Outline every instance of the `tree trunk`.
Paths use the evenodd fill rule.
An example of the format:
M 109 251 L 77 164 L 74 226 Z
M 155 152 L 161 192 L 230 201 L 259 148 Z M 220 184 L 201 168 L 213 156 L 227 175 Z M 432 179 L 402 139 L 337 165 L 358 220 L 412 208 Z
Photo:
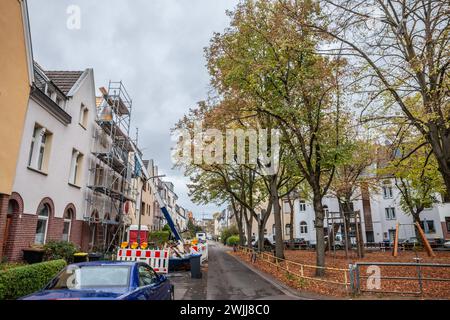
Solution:
M 250 217 L 248 219 L 246 214 L 245 216 L 246 218 L 246 222 L 247 240 L 247 246 L 248 248 L 252 248 L 252 242 L 251 244 L 252 238 L 252 231 L 253 221 L 253 217 L 250 213 Z M 246 212 L 248 211 L 246 210 L 245 210 Z
M 325 253 L 324 230 L 324 217 L 323 206 L 321 200 L 320 192 L 315 191 L 313 198 L 313 203 L 315 214 L 316 241 L 316 266 L 321 267 L 325 267 Z M 316 268 L 316 276 L 322 276 L 325 274 L 325 270 L 321 268 Z
M 439 169 L 438 169 L 442 176 L 446 187 L 447 195 L 450 195 L 450 135 L 447 129 L 440 130 L 437 124 L 432 123 L 428 125 L 429 129 L 429 134 L 425 136 L 430 144 L 432 148 L 437 161 Z
M 278 192 L 278 188 L 277 186 L 278 180 L 276 175 L 271 177 L 270 188 L 273 206 L 274 213 L 275 231 L 275 245 L 276 257 L 279 258 L 284 259 L 284 246 L 282 236 L 283 229 L 281 223 L 281 210 Z
M 420 224 L 421 220 L 420 219 L 420 213 L 422 210 L 421 211 L 411 212 L 413 217 L 413 222 L 416 223 L 416 222 Z M 419 232 L 418 228 L 415 225 L 414 227 L 416 239 L 418 240 L 419 245 L 423 245 L 423 241 Z
M 239 243 L 242 247 L 244 244 L 244 237 L 243 222 L 242 220 L 243 216 L 243 212 L 244 208 L 241 206 L 239 207 L 239 211 L 233 198 L 231 200 L 234 213 L 236 217 L 237 226 L 238 230 L 239 238 Z
M 344 244 L 346 247 L 346 251 L 351 250 L 352 246 L 350 234 L 350 227 L 351 227 L 350 223 L 351 221 L 349 213 L 351 210 L 350 206 L 348 201 L 344 200 L 338 199 L 340 208 L 342 215 L 345 220 L 345 224 L 344 237 Z
M 239 242 L 242 247 L 245 243 L 244 242 L 244 232 L 242 218 L 242 210 L 240 210 L 240 216 L 238 220 L 237 218 L 237 224 L 239 236 Z
M 262 219 L 259 221 L 258 222 L 258 250 L 259 252 L 263 252 L 264 250 L 264 223 Z
M 290 210 L 290 232 L 289 236 L 291 241 L 293 240 L 294 236 L 294 201 L 289 195 L 288 197 L 288 202 Z

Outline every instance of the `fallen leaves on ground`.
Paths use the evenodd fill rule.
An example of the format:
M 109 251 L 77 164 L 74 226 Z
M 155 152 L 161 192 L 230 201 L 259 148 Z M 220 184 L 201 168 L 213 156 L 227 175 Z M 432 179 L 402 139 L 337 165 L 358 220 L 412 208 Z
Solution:
M 350 279 L 349 272 L 327 269 L 324 277 L 315 278 L 315 268 L 303 266 L 303 275 L 314 279 L 297 278 L 293 273 L 301 275 L 301 267 L 295 263 L 287 262 L 290 273 L 286 271 L 286 262 L 281 262 L 278 267 L 260 258 L 253 264 L 250 259 L 250 253 L 239 252 L 232 253 L 260 270 L 269 274 L 293 288 L 336 297 L 343 297 L 351 294 L 350 287 L 343 284 Z M 355 254 L 350 252 L 347 258 L 344 251 L 326 252 L 326 266 L 329 267 L 348 270 L 350 264 L 358 262 L 391 262 L 416 263 L 415 258 L 419 258 L 421 263 L 450 264 L 450 252 L 436 252 L 436 257 L 428 257 L 426 252 L 400 251 L 397 257 L 393 257 L 391 252 L 366 252 L 364 258 L 357 258 Z M 450 279 L 450 268 L 421 267 L 423 298 L 433 298 L 450 299 L 450 282 L 425 280 L 428 278 L 439 279 Z M 419 281 L 413 280 L 381 279 L 381 291 L 395 291 L 397 296 L 418 296 L 407 293 L 420 292 Z M 380 266 L 381 277 L 407 277 L 416 278 L 419 270 L 414 266 Z M 290 261 L 305 265 L 315 265 L 316 255 L 314 251 L 304 250 L 285 250 L 285 258 Z M 360 276 L 370 276 L 373 272 L 366 266 L 360 266 Z M 367 289 L 367 280 L 363 277 L 360 282 L 362 291 Z M 383 293 L 370 293 L 378 297 L 387 295 Z M 338 282 L 342 284 L 319 281 L 321 279 Z

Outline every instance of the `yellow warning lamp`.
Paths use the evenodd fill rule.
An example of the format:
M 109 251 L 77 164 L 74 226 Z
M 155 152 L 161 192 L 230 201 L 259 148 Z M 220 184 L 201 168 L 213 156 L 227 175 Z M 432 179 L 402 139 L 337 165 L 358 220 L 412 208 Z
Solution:
M 128 244 L 128 242 L 123 242 L 122 241 L 121 246 L 122 249 L 127 248 Z
M 191 244 L 196 245 L 198 243 L 198 239 L 193 239 L 191 242 Z
M 131 246 L 132 249 L 136 249 L 138 247 L 138 243 L 137 242 L 133 242 Z
M 148 244 L 147 242 L 143 242 L 140 247 L 142 247 L 140 248 L 145 250 L 146 248 L 147 250 Z

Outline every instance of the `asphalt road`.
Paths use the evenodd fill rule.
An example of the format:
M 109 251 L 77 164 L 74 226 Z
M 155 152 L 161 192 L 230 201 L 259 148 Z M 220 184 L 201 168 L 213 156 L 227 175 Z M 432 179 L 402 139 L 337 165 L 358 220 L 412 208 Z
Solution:
M 301 299 L 291 294 L 285 289 L 254 272 L 242 263 L 232 256 L 226 253 L 227 248 L 217 243 L 209 242 L 208 255 L 208 262 L 207 285 L 206 296 L 208 300 L 216 300 L 220 299 L 227 300 L 289 299 Z

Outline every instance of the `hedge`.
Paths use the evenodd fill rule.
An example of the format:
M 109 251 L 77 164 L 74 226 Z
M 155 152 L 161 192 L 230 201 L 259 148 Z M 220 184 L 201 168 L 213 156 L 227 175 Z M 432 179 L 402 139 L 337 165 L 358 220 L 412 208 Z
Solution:
M 223 243 L 223 244 L 227 244 L 226 241 L 230 236 L 234 236 L 239 234 L 238 229 L 236 226 L 231 226 L 231 227 L 223 229 L 221 233 L 221 239 Z
M 0 271 L 0 300 L 9 299 L 15 299 L 32 293 L 41 289 L 66 266 L 66 261 L 62 259 L 60 260 L 56 260 L 39 263 L 13 268 L 6 270 Z
M 148 234 L 148 242 L 153 243 L 158 246 L 161 245 L 162 245 L 168 241 L 169 240 L 170 232 L 168 231 L 155 231 Z
M 63 241 L 55 241 L 54 240 L 47 242 L 44 246 L 45 253 L 44 258 L 47 261 L 62 259 L 64 259 L 69 263 L 73 262 L 74 255 L 78 250 L 77 246 L 71 242 Z
M 239 243 L 239 236 L 235 235 L 228 237 L 226 241 L 227 245 L 231 246 L 236 245 L 240 244 Z

